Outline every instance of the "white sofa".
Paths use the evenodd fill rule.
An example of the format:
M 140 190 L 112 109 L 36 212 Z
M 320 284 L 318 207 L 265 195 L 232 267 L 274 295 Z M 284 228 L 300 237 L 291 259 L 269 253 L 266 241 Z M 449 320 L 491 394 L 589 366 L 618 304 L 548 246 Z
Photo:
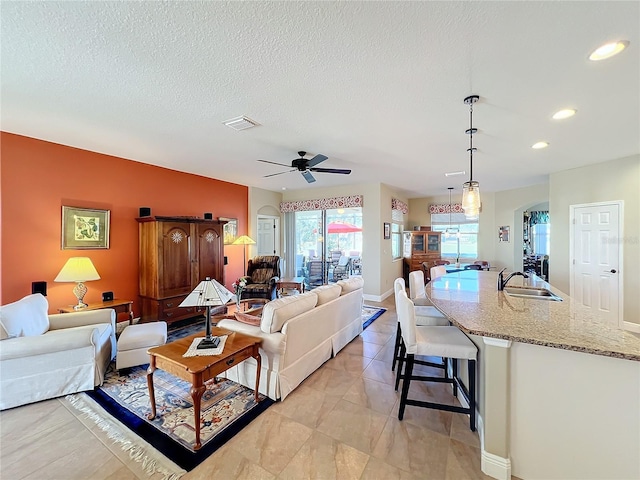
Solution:
M 47 315 L 48 303 L 44 296 L 35 293 L 16 302 L 0 307 L 0 410 L 81 391 L 92 390 L 94 386 L 102 384 L 107 367 L 116 354 L 115 321 L 116 315 L 113 309 Z
M 255 336 L 263 339 L 260 351 L 262 364 L 259 391 L 275 400 L 282 400 L 306 378 L 362 332 L 362 318 L 363 280 L 359 276 L 328 285 L 322 286 L 303 294 L 281 298 L 270 302 L 264 306 L 259 327 L 234 320 L 226 319 L 219 322 L 218 327 Z M 250 358 L 227 371 L 226 377 L 251 388 L 255 388 L 256 360 Z

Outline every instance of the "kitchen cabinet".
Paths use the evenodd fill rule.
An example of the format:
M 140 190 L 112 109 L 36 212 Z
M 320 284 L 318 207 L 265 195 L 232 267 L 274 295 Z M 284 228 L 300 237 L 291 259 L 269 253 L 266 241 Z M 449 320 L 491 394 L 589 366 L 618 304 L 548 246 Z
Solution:
M 184 299 L 206 276 L 224 284 L 223 262 L 224 258 L 223 229 L 224 221 L 206 220 L 195 217 L 138 217 L 139 227 L 139 291 L 141 307 L 141 321 L 162 321 L 171 322 L 200 315 L 195 307 L 178 307 Z

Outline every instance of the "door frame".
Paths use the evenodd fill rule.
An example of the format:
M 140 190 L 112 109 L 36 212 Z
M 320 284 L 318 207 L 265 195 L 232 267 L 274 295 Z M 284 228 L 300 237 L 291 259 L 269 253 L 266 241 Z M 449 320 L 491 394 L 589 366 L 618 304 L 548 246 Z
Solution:
M 624 238 L 624 201 L 620 200 L 611 200 L 613 201 L 596 202 L 580 204 L 570 205 L 569 227 L 569 248 L 570 296 L 574 298 L 575 252 L 575 246 L 574 241 L 576 220 L 575 215 L 576 208 L 595 207 L 610 205 L 614 205 L 618 207 L 618 239 Z M 618 242 L 618 312 L 618 318 L 617 325 L 621 328 L 625 328 L 624 315 L 624 281 L 623 250 L 624 242 Z

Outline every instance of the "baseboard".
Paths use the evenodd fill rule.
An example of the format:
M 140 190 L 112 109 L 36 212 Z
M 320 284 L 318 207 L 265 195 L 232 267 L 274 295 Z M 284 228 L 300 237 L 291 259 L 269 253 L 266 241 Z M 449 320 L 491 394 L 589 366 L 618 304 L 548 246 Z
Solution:
M 482 449 L 481 454 L 481 469 L 483 473 L 499 480 L 511 480 L 511 463 L 509 458 L 504 458 L 490 453 Z
M 640 333 L 640 324 L 631 322 L 623 321 L 623 329 L 634 333 Z
M 394 294 L 392 290 L 388 290 L 390 291 L 385 292 L 381 295 L 376 295 L 364 294 L 362 298 L 366 301 L 370 301 L 380 303 L 384 301 L 387 298 Z

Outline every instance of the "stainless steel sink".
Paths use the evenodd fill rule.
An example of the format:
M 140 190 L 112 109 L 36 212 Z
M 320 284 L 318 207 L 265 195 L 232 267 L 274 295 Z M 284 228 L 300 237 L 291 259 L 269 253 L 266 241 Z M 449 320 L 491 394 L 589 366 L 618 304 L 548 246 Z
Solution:
M 556 295 L 549 290 L 544 288 L 522 287 L 509 286 L 504 288 L 504 291 L 511 296 L 518 297 L 537 299 L 541 299 L 555 301 L 562 301 L 562 298 Z

